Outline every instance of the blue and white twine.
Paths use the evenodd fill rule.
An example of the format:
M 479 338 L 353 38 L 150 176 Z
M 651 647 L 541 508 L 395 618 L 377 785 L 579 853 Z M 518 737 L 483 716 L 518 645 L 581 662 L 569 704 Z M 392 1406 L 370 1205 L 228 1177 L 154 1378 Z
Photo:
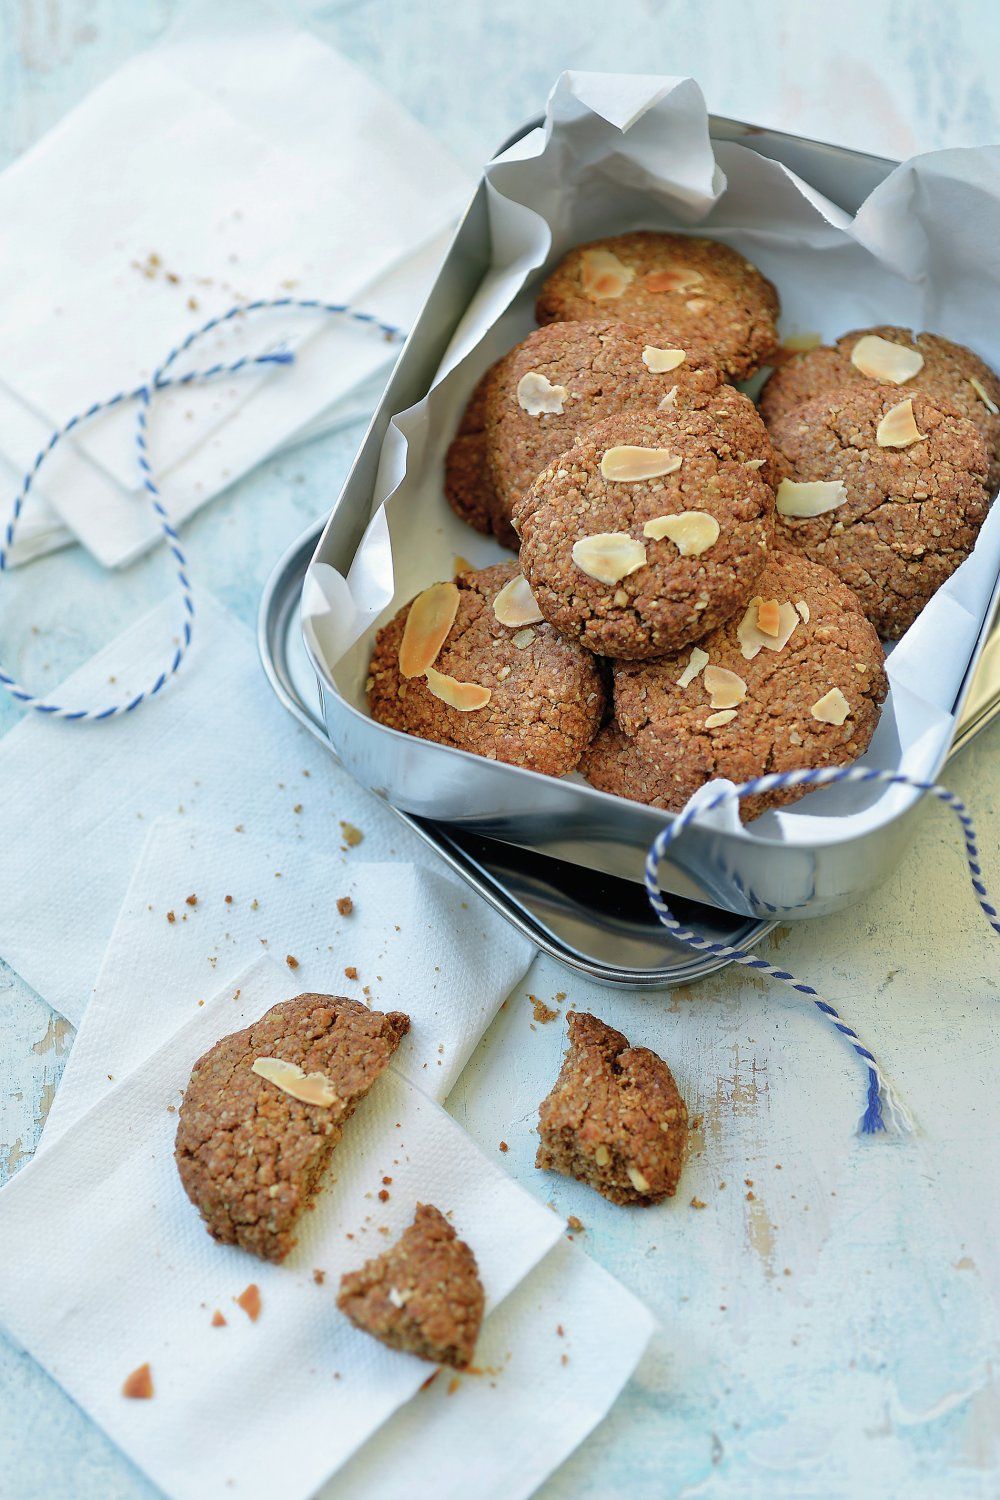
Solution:
M 57 429 L 38 453 L 17 494 L 0 545 L 0 573 L 6 569 L 22 511 L 40 469 L 61 440 L 97 416 L 132 401 L 139 402 L 135 438 L 141 482 L 173 559 L 181 593 L 183 614 L 179 640 L 169 662 L 149 684 L 127 700 L 97 708 L 66 707 L 36 695 L 0 667 L 0 686 L 21 706 L 48 717 L 69 722 L 96 722 L 129 714 L 157 695 L 179 670 L 191 641 L 196 610 L 189 578 L 187 560 L 153 475 L 148 448 L 148 418 L 153 395 L 160 391 L 250 370 L 292 364 L 295 355 L 281 348 L 258 356 L 245 356 L 231 363 L 217 363 L 205 369 L 174 377 L 168 373 L 179 358 L 202 337 L 244 315 L 264 310 L 291 309 L 335 315 L 372 328 L 391 341 L 404 336 L 401 330 L 371 314 L 340 303 L 285 297 L 276 299 L 261 299 L 235 306 L 188 334 L 168 355 L 146 383 L 94 403 Z
M 662 924 L 675 940 L 698 952 L 724 958 L 780 981 L 812 1003 L 847 1040 L 866 1066 L 868 1079 L 867 1104 L 859 1122 L 859 1133 L 870 1134 L 885 1130 L 888 1124 L 904 1132 L 913 1129 L 912 1117 L 896 1095 L 871 1051 L 862 1043 L 856 1031 L 844 1021 L 834 1006 L 810 985 L 761 958 L 699 935 L 675 919 L 659 888 L 659 866 L 671 846 L 699 816 L 747 797 L 795 787 L 828 785 L 838 783 L 874 783 L 903 786 L 934 795 L 954 812 L 962 827 L 970 879 L 980 906 L 995 934 L 1000 937 L 1000 920 L 983 881 L 977 837 L 972 819 L 962 800 L 944 787 L 897 772 L 854 766 L 774 773 L 723 788 L 709 798 L 692 799 L 654 841 L 646 857 L 645 882 L 649 901 Z

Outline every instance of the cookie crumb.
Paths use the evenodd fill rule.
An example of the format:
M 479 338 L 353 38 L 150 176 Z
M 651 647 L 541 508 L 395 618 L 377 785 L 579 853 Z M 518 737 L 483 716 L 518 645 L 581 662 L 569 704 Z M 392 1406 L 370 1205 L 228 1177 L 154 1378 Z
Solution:
M 124 1397 L 131 1399 L 151 1399 L 154 1394 L 150 1363 L 144 1363 L 129 1374 L 122 1385 L 121 1392 Z
M 340 819 L 340 827 L 342 831 L 342 835 L 347 846 L 351 848 L 355 847 L 361 843 L 364 837 L 363 832 L 353 825 Z
M 509 1150 L 509 1144 L 504 1140 L 499 1141 L 499 1150 L 503 1153 L 507 1153 Z
M 336 904 L 338 913 L 342 916 L 349 916 L 353 911 L 353 899 L 349 896 L 344 896 L 337 899 Z
M 198 899 L 196 894 L 191 894 L 186 899 L 186 904 L 190 907 L 196 907 L 198 903 Z
M 570 1230 L 576 1233 L 580 1233 L 585 1232 L 585 1226 L 577 1215 L 570 1215 L 567 1219 L 567 1225 Z
M 690 1202 L 690 1207 L 700 1210 L 705 1208 L 707 1206 L 705 1201 L 693 1196 Z
M 378 1196 L 379 1201 L 384 1203 L 388 1201 L 391 1196 L 386 1188 L 379 1189 Z
M 260 1314 L 261 1308 L 261 1296 L 257 1284 L 251 1282 L 234 1300 L 244 1311 L 252 1322 L 256 1322 Z
M 231 894 L 227 894 L 224 898 L 225 903 L 229 905 L 233 904 L 233 898 Z
M 358 978 L 358 970 L 354 965 L 344 967 L 344 975 L 350 980 L 356 981 Z
M 545 1024 L 558 1018 L 559 1012 L 545 1004 L 539 997 L 529 993 L 528 997 L 531 1002 L 535 1021 Z
M 447 1395 L 451 1396 L 457 1392 L 461 1384 L 460 1378 L 457 1376 L 453 1376 L 449 1382 L 447 1389 Z
M 221 1310 L 216 1309 L 213 1314 L 211 1321 L 211 1327 L 216 1328 L 227 1326 L 227 1320 L 221 1312 Z
M 286 964 L 290 969 L 295 970 L 299 967 L 299 961 L 291 954 L 287 955 L 285 960 Z
M 168 923 L 173 924 L 176 922 L 176 918 L 175 914 L 172 910 L 167 912 L 167 918 Z
M 321 1286 L 325 1283 L 326 1273 L 323 1269 L 315 1269 L 312 1274 L 314 1283 L 319 1286 Z

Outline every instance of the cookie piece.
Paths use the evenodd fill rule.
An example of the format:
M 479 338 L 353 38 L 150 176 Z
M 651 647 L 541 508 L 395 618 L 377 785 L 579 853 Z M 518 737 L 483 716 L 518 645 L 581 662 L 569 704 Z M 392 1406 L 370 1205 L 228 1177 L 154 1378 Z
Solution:
M 730 247 L 710 239 L 652 231 L 636 231 L 596 241 L 571 249 L 544 283 L 535 308 L 539 323 L 602 317 L 636 324 L 655 335 L 652 342 L 663 343 L 667 337 L 704 348 L 732 380 L 745 379 L 769 360 L 779 344 L 776 323 L 780 303 L 774 286 L 748 261 Z
M 496 364 L 484 405 L 486 459 L 497 509 L 506 519 L 542 469 L 572 445 L 578 433 L 610 415 L 640 408 L 655 409 L 662 399 L 709 397 L 724 379 L 718 367 L 698 348 L 685 349 L 672 338 L 668 347 L 655 347 L 643 331 L 619 322 L 557 322 L 537 330 Z M 649 367 L 673 364 L 670 370 Z
M 392 1247 L 341 1278 L 336 1305 L 355 1325 L 388 1346 L 430 1362 L 464 1370 L 470 1364 L 483 1320 L 484 1296 L 475 1255 L 436 1207 L 417 1203 L 415 1219 Z
M 403 677 L 398 656 L 411 606 L 407 605 L 378 633 L 371 662 L 368 693 L 371 714 L 378 722 L 416 736 L 558 777 L 574 769 L 601 722 L 606 697 L 602 677 L 591 655 L 543 621 L 504 626 L 494 611 L 500 591 L 521 575 L 513 562 L 460 574 L 455 581 L 458 593 L 457 614 L 433 665 L 433 673 L 484 689 L 488 695 L 482 706 L 463 711 L 436 695 L 425 676 Z M 449 689 L 433 678 L 441 692 Z
M 832 569 L 860 597 L 864 611 L 883 637 L 893 639 L 902 634 L 934 593 L 971 551 L 988 510 L 988 451 L 979 430 L 953 406 L 933 393 L 883 385 L 862 389 L 850 386 L 799 405 L 772 423 L 771 432 L 780 469 L 793 482 L 841 483 L 842 502 L 816 516 L 798 517 L 787 514 L 793 492 L 778 488 L 777 541 Z M 919 438 L 900 446 L 884 446 L 887 432 L 880 426 L 891 410 L 910 406 Z
M 616 1204 L 652 1205 L 674 1195 L 682 1167 L 687 1131 L 687 1110 L 667 1064 L 649 1048 L 632 1048 L 625 1036 L 589 1013 L 571 1012 L 568 1017 L 569 1046 L 557 1082 L 539 1108 L 537 1167 L 577 1178 Z
M 272 1007 L 257 1023 L 221 1040 L 196 1062 L 179 1113 L 174 1156 L 184 1189 L 216 1241 L 236 1245 L 263 1259 L 280 1263 L 295 1243 L 295 1224 L 321 1187 L 322 1178 L 346 1122 L 386 1067 L 409 1026 L 409 1018 L 399 1011 L 382 1014 L 348 998 L 306 993 Z M 296 1092 L 325 1102 L 306 1102 Z M 265 1073 L 253 1071 L 257 1062 Z
M 599 742 L 585 770 L 601 789 L 672 811 L 679 811 L 695 791 L 717 776 L 737 783 L 771 772 L 845 764 L 858 759 L 871 741 L 887 689 L 883 650 L 855 595 L 828 570 L 793 552 L 771 553 L 749 606 L 699 642 L 698 648 L 642 664 L 615 663 L 614 705 L 617 724 L 632 744 L 627 753 L 614 734 Z M 747 822 L 769 807 L 792 803 L 810 789 L 794 788 L 749 798 L 740 804 L 740 816 Z M 772 601 L 765 613 L 778 614 L 779 633 L 767 636 L 755 630 L 762 601 Z
M 450 506 L 461 519 L 482 533 L 494 535 L 500 544 L 516 552 L 520 543 L 507 516 L 499 509 L 486 459 L 485 417 L 488 395 L 498 367 L 494 364 L 480 379 L 466 408 L 456 435 L 446 452 L 444 485 L 445 495 Z
M 760 412 L 769 426 L 803 403 L 846 387 L 870 390 L 881 382 L 854 366 L 850 357 L 861 339 L 874 337 L 919 353 L 924 363 L 917 372 L 895 387 L 901 400 L 917 391 L 945 399 L 977 427 L 987 444 L 991 460 L 989 483 L 991 499 L 1000 487 L 1000 379 L 974 352 L 962 345 L 930 333 L 914 334 L 910 329 L 893 326 L 879 326 L 847 332 L 832 346 L 820 346 L 789 358 L 769 379 L 760 397 Z
M 522 539 L 520 562 L 544 616 L 562 632 L 600 655 L 636 660 L 664 654 L 702 636 L 750 599 L 773 535 L 774 492 L 760 475 L 769 450 L 767 436 L 750 400 L 724 386 L 702 407 L 621 414 L 581 433 L 574 446 L 547 467 L 515 509 L 514 520 Z M 633 475 L 651 468 L 651 478 L 608 477 Z

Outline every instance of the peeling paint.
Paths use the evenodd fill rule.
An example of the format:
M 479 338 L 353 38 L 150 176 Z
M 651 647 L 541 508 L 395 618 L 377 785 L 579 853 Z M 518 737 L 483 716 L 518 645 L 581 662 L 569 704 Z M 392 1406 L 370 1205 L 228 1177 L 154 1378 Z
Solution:
M 62 1056 L 66 1050 L 74 1034 L 73 1026 L 65 1018 L 53 1015 L 49 1020 L 45 1034 L 32 1046 L 31 1051 L 36 1055 L 42 1056 L 54 1050 L 57 1057 Z
M 760 1258 L 765 1273 L 769 1278 L 774 1276 L 774 1261 L 775 1239 L 773 1228 L 768 1213 L 759 1198 L 747 1202 L 747 1236 L 750 1246 Z

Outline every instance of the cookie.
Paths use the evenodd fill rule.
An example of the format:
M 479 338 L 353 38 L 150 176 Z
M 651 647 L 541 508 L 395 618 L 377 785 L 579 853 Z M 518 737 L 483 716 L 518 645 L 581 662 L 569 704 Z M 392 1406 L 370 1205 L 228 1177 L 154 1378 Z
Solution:
M 687 1109 L 667 1064 L 649 1048 L 632 1048 L 625 1036 L 589 1013 L 571 1012 L 568 1017 L 569 1047 L 556 1083 L 539 1108 L 537 1167 L 577 1178 L 616 1204 L 654 1205 L 675 1193 L 683 1162 L 687 1131 Z
M 534 332 L 496 364 L 484 404 L 485 451 L 497 509 L 508 520 L 515 505 L 542 469 L 571 446 L 578 432 L 617 412 L 656 407 L 665 398 L 710 396 L 723 380 L 720 370 L 701 350 L 680 348 L 673 340 L 668 347 L 654 347 L 641 329 L 605 322 L 556 322 Z
M 898 386 L 848 387 L 797 406 L 771 423 L 778 464 L 787 480 L 778 489 L 777 541 L 832 569 L 860 597 L 865 613 L 883 637 L 893 639 L 903 633 L 926 603 L 971 551 L 988 509 L 988 452 L 980 431 L 952 405 L 928 390 L 907 395 Z M 818 482 L 823 486 L 817 491 L 795 490 L 794 485 Z
M 384 1070 L 409 1027 L 409 1018 L 400 1012 L 379 1013 L 351 999 L 308 993 L 274 1006 L 256 1024 L 222 1039 L 195 1063 L 179 1114 L 174 1156 L 184 1189 L 216 1241 L 237 1246 L 268 1261 L 281 1262 L 295 1243 L 296 1222 L 321 1188 L 323 1175 L 348 1119 Z
M 535 308 L 539 324 L 602 317 L 636 324 L 649 332 L 657 344 L 669 339 L 703 348 L 732 380 L 745 379 L 769 361 L 779 344 L 776 326 L 780 300 L 774 287 L 750 262 L 726 245 L 708 239 L 653 231 L 634 231 L 571 249 L 544 283 Z
M 470 1365 L 482 1323 L 485 1299 L 475 1255 L 436 1207 L 417 1203 L 415 1219 L 392 1248 L 342 1276 L 336 1304 L 353 1324 L 388 1346 L 424 1360 L 462 1370 Z
M 945 399 L 977 427 L 987 444 L 991 460 L 989 483 L 991 499 L 1000 487 L 1000 378 L 967 347 L 930 333 L 915 334 L 909 329 L 892 326 L 880 326 L 848 332 L 832 346 L 821 346 L 793 356 L 768 379 L 760 398 L 761 414 L 769 425 L 803 403 L 845 387 L 871 389 L 874 385 L 888 383 L 860 370 L 852 361 L 853 352 L 865 369 L 878 369 L 880 361 L 899 359 L 899 355 L 870 342 L 873 338 L 899 347 L 922 360 L 919 369 L 896 385 L 901 400 L 917 391 Z M 901 365 L 897 373 L 903 374 L 918 361 L 912 357 L 909 366 Z M 861 339 L 869 341 L 858 350 Z
M 429 662 L 431 677 L 424 676 L 424 653 L 413 676 L 405 676 L 399 659 L 412 606 L 407 604 L 377 635 L 368 686 L 370 713 L 378 722 L 413 735 L 558 777 L 574 769 L 601 720 L 605 702 L 604 683 L 594 658 L 543 621 L 513 561 L 459 575 L 453 586 L 438 585 L 456 611 L 436 655 Z M 503 624 L 496 609 L 516 623 Z
M 516 552 L 520 543 L 507 516 L 499 510 L 486 459 L 485 419 L 487 398 L 497 370 L 495 364 L 481 377 L 465 410 L 459 428 L 446 453 L 444 487 L 446 500 L 461 519 L 482 533 L 494 535 L 500 544 Z
M 618 727 L 632 744 L 628 751 L 613 733 L 600 738 L 583 769 L 601 789 L 671 811 L 679 811 L 697 789 L 718 776 L 737 783 L 771 772 L 849 763 L 862 755 L 872 738 L 887 689 L 883 650 L 855 595 L 828 570 L 788 551 L 771 553 L 749 606 L 703 639 L 697 647 L 654 662 L 614 664 L 614 710 Z M 746 799 L 739 807 L 744 821 L 803 796 L 806 789 L 784 790 Z
M 730 387 L 722 387 L 703 407 L 629 413 L 607 419 L 579 436 L 573 447 L 544 469 L 513 513 L 522 541 L 520 564 L 544 616 L 562 632 L 598 654 L 640 660 L 673 651 L 708 632 L 750 599 L 773 535 L 774 493 L 761 475 L 770 446 L 752 403 Z

